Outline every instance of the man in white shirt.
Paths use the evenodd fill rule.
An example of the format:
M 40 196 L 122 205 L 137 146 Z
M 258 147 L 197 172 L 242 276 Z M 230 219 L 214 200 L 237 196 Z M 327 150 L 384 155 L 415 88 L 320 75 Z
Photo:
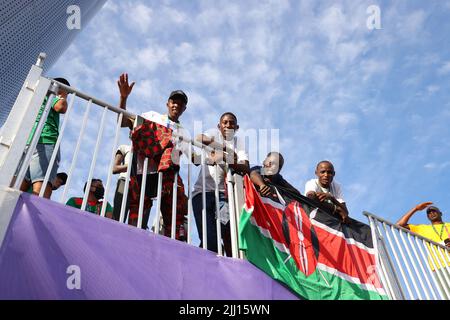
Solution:
M 180 153 L 187 153 L 188 143 L 182 143 L 177 135 L 185 135 L 184 131 L 179 123 L 179 119 L 186 109 L 188 98 L 186 94 L 180 90 L 176 90 L 171 93 L 166 104 L 167 108 L 167 114 L 163 115 L 153 111 L 144 113 L 140 116 L 161 126 L 158 130 L 162 127 L 170 129 L 170 139 L 173 144 L 173 150 L 171 160 L 174 165 L 169 165 L 164 168 L 163 175 L 161 201 L 161 211 L 164 222 L 165 235 L 171 236 L 172 212 L 172 206 L 173 184 L 175 180 L 175 176 L 179 169 L 177 161 Z M 177 199 L 176 222 L 176 239 L 185 240 L 184 217 L 187 213 L 187 198 L 185 194 L 183 182 L 178 174 L 177 179 Z M 153 181 L 149 184 L 149 177 L 155 177 L 158 170 L 162 162 L 166 161 L 164 154 L 156 158 L 149 158 L 147 170 L 147 174 L 146 194 L 144 202 L 144 211 L 150 209 L 152 204 L 151 199 L 153 195 L 147 193 L 148 188 L 154 190 L 157 184 L 157 179 Z M 128 75 L 124 73 L 120 77 L 118 81 L 118 85 L 120 93 L 120 108 L 126 109 L 126 102 L 128 97 L 131 92 L 135 82 L 128 84 Z M 132 192 L 131 196 L 129 224 L 137 225 L 139 196 L 138 192 Z M 144 159 L 138 157 L 136 166 L 137 182 L 140 186 L 139 174 L 142 178 Z M 128 127 L 133 130 L 134 120 L 124 117 L 122 121 L 122 127 Z
M 207 164 L 205 172 L 206 214 L 207 244 L 207 249 L 218 253 L 217 242 L 216 213 L 215 194 L 215 185 L 217 181 L 219 192 L 219 211 L 221 223 L 221 233 L 224 244 L 225 251 L 227 256 L 231 256 L 230 230 L 229 219 L 228 205 L 225 186 L 225 163 L 235 172 L 244 174 L 249 173 L 249 165 L 248 156 L 245 150 L 245 141 L 234 135 L 239 128 L 236 116 L 230 112 L 226 112 L 220 118 L 218 126 L 218 130 L 210 133 L 205 133 L 197 137 L 198 141 L 213 148 L 215 151 L 207 155 Z M 203 240 L 202 223 L 202 171 L 204 168 L 202 166 L 197 180 L 194 186 L 192 204 L 198 232 L 201 241 Z M 218 164 L 216 175 L 215 164 Z M 200 247 L 204 244 L 201 242 Z
M 322 161 L 317 164 L 315 172 L 317 178 L 309 180 L 306 184 L 304 194 L 309 198 L 319 201 L 327 207 L 332 214 L 337 214 L 341 217 L 343 222 L 348 222 L 348 212 L 342 193 L 341 186 L 337 182 L 333 181 L 335 174 L 334 165 L 329 161 Z

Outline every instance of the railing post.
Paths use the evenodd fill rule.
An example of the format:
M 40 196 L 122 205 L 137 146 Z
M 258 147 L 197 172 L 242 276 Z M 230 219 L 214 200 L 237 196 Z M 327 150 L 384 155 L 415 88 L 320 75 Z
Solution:
M 41 54 L 36 65 L 32 66 L 5 123 L 0 132 L 0 186 L 10 186 L 24 152 L 27 141 L 37 117 L 41 105 L 51 85 L 51 80 L 41 76 L 43 71 L 42 66 L 45 58 L 45 54 Z
M 393 293 L 392 286 L 389 279 L 387 274 L 385 275 L 382 271 L 386 269 L 384 260 L 382 258 L 381 253 L 378 248 L 378 240 L 382 241 L 377 235 L 375 224 L 375 223 L 369 216 L 369 224 L 371 229 L 372 235 L 373 246 L 375 251 L 375 256 L 376 270 L 379 277 L 383 286 L 386 290 L 391 299 L 395 299 L 395 295 Z
M 243 181 L 243 177 L 241 175 L 235 174 L 234 175 L 234 189 L 235 199 L 236 225 L 237 233 L 236 231 L 238 246 L 239 248 L 239 225 L 242 209 L 245 203 L 245 193 Z M 240 259 L 244 259 L 244 252 L 241 250 L 239 250 L 239 257 Z
M 235 205 L 234 186 L 233 176 L 227 165 L 226 168 L 227 185 L 228 193 L 229 209 L 230 221 L 230 225 L 232 256 L 234 258 L 238 258 L 237 230 L 236 211 Z

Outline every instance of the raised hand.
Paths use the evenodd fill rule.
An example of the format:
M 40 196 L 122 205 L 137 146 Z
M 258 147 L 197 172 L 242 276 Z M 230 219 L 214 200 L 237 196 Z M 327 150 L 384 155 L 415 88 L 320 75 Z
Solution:
M 119 89 L 121 98 L 127 99 L 126 98 L 128 97 L 132 90 L 135 84 L 134 80 L 131 84 L 129 84 L 128 79 L 128 74 L 126 73 L 122 73 L 124 74 L 121 74 L 118 81 L 117 82 Z
M 434 203 L 432 202 L 426 202 L 416 205 L 415 210 L 418 211 L 424 210 L 425 208 Z

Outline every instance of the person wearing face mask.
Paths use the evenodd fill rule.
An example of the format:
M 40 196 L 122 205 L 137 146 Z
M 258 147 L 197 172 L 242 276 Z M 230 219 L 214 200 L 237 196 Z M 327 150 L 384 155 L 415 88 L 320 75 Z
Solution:
M 251 168 L 250 179 L 257 188 L 262 196 L 267 197 L 277 197 L 274 187 L 276 187 L 281 196 L 291 198 L 302 194 L 283 178 L 280 172 L 284 164 L 284 159 L 281 153 L 275 152 L 269 152 L 263 162 L 263 166 L 256 166 Z
M 104 194 L 105 190 L 103 186 L 102 180 L 93 178 L 91 181 L 90 189 L 88 194 L 88 198 L 85 210 L 86 211 L 99 215 L 100 215 L 103 203 L 102 199 L 104 198 Z M 67 201 L 66 205 L 74 207 L 80 209 L 82 205 L 83 201 L 83 197 L 72 197 Z M 111 205 L 107 203 L 105 216 L 108 218 L 112 218 L 113 209 Z M 86 186 L 86 182 L 83 189 L 84 193 Z

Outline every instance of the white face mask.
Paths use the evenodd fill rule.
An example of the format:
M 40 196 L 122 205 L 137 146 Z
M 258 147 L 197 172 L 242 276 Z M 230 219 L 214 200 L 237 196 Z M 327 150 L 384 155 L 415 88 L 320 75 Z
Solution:
M 279 171 L 279 164 L 277 160 L 272 157 L 268 157 L 263 163 L 263 165 L 262 172 L 263 170 L 263 175 L 274 175 L 278 173 Z

